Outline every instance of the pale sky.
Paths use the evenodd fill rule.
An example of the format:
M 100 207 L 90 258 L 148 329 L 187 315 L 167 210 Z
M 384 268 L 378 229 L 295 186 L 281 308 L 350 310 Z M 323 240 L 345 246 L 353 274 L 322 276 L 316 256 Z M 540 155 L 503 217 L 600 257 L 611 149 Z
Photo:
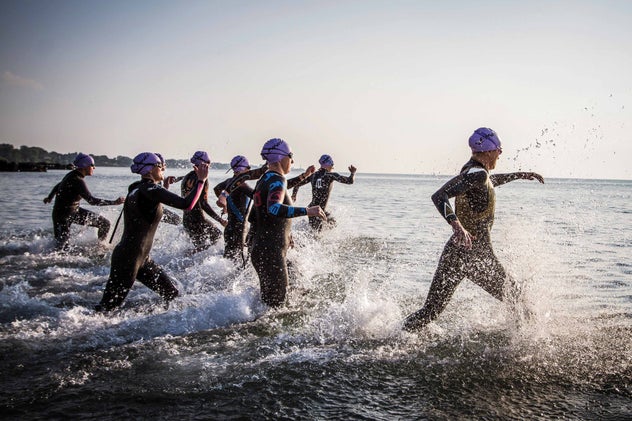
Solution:
M 0 143 L 41 147 L 50 151 L 132 156 L 143 151 L 161 152 L 168 158 L 188 158 L 197 149 L 207 150 L 215 162 L 228 162 L 235 154 L 244 154 L 254 163 L 260 163 L 259 150 L 268 137 L 281 137 L 291 143 L 299 167 L 315 163 L 323 152 L 333 156 L 340 173 L 353 163 L 359 172 L 441 174 L 455 174 L 469 157 L 467 138 L 479 126 L 491 127 L 500 134 L 504 151 L 496 171 L 536 170 L 546 177 L 632 178 L 632 1 L 343 1 L 184 1 L 2 0 L 0 8 Z

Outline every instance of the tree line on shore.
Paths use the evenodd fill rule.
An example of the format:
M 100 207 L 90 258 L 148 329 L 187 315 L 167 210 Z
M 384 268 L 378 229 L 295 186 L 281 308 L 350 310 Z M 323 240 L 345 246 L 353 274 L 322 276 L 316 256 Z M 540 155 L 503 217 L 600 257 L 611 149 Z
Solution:
M 10 144 L 0 144 L 0 171 L 37 171 L 44 172 L 50 169 L 68 169 L 72 168 L 72 163 L 78 152 L 66 153 L 49 152 L 40 147 L 21 146 L 17 148 Z M 94 158 L 96 166 L 111 167 L 129 167 L 132 163 L 132 158 L 120 155 L 110 159 L 107 155 L 90 155 Z M 189 168 L 191 164 L 188 160 L 182 160 L 166 159 L 167 167 L 178 168 Z M 225 169 L 229 168 L 229 164 L 213 163 L 210 167 L 220 169 Z

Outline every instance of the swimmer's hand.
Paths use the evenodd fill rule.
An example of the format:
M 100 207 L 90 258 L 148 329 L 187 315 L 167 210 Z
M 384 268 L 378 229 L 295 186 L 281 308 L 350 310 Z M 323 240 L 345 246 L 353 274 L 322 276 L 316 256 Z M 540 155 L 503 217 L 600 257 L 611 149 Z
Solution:
M 523 179 L 532 180 L 536 180 L 543 184 L 544 184 L 544 180 L 542 176 L 541 175 L 534 172 L 524 172 L 522 177 Z
M 454 233 L 452 241 L 458 246 L 462 247 L 470 251 L 472 247 L 472 241 L 476 239 L 476 237 L 472 235 L 463 227 L 458 219 L 451 222 L 451 224 Z
M 320 218 L 324 220 L 327 220 L 326 214 L 320 206 L 313 206 L 307 208 L 307 215 L 310 216 L 315 216 Z
M 163 181 L 163 186 L 165 189 L 169 189 L 169 186 L 174 183 L 176 182 L 176 178 L 173 176 L 167 176 Z
M 47 197 L 43 199 L 43 202 L 46 204 L 51 203 L 52 199 L 48 197 Z
M 125 197 L 123 196 L 120 197 L 115 200 L 115 205 L 123 204 L 125 201 Z
M 355 166 L 351 165 L 348 167 L 348 171 L 349 170 L 351 174 L 355 174 L 357 170 Z
M 216 200 L 216 205 L 222 209 L 222 214 L 227 212 L 227 201 L 228 193 L 224 191 L 222 191 L 218 198 L 217 202 Z
M 198 166 L 194 165 L 193 167 L 195 172 L 198 179 L 202 181 L 206 181 L 208 176 L 209 166 L 209 165 L 204 163 Z
M 308 177 L 314 173 L 315 171 L 315 167 L 316 166 L 312 165 L 308 167 L 302 175 L 302 179 L 304 179 Z

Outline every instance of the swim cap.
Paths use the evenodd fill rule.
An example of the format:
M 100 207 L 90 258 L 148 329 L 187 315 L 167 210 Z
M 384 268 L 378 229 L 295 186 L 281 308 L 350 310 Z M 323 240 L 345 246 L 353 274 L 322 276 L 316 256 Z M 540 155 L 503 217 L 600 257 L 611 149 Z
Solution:
M 202 164 L 209 164 L 210 166 L 210 158 L 208 154 L 204 151 L 196 151 L 195 153 L 190 160 L 190 162 L 197 166 L 198 166 Z
M 269 163 L 275 163 L 280 161 L 287 156 L 292 157 L 289 145 L 283 140 L 278 138 L 274 138 L 267 141 L 264 145 L 261 152 L 261 157 Z
M 332 157 L 329 155 L 325 154 L 321 156 L 319 160 L 319 164 L 322 166 L 334 166 L 334 162 Z
M 159 153 L 154 153 L 154 155 L 156 155 L 159 159 L 163 166 L 164 166 L 166 162 L 165 161 L 164 157 Z
M 248 161 L 246 157 L 244 156 L 238 155 L 234 157 L 233 157 L 230 163 L 230 166 L 232 170 L 236 172 L 240 172 L 247 169 L 251 169 Z
M 501 148 L 501 142 L 498 136 L 492 129 L 483 127 L 478 129 L 470 136 L 469 141 L 469 145 L 473 153 L 491 151 L 496 150 Z
M 137 174 L 144 175 L 148 173 L 158 164 L 162 165 L 161 159 L 155 154 L 150 152 L 144 152 L 139 154 L 133 159 L 133 163 L 130 167 L 132 172 Z
M 94 166 L 95 161 L 94 160 L 91 156 L 86 154 L 80 153 L 78 153 L 73 162 L 73 165 L 79 169 L 84 168 L 91 166 Z

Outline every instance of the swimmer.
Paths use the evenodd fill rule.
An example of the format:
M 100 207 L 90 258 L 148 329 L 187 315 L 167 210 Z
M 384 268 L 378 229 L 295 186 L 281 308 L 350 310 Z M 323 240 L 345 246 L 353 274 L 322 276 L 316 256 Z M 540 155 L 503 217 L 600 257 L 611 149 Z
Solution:
M 143 152 L 135 157 L 131 166 L 131 172 L 141 175 L 141 180 L 130 185 L 124 207 L 124 230 L 120 241 L 114 249 L 112 255 L 110 276 L 107 282 L 101 302 L 96 307 L 96 311 L 108 311 L 120 307 L 136 279 L 159 294 L 168 303 L 179 295 L 175 282 L 164 270 L 149 257 L 155 233 L 163 214 L 162 204 L 185 210 L 191 210 L 200 197 L 208 175 L 208 164 L 202 163 L 193 167 L 196 177 L 196 185 L 185 198 L 170 192 L 160 185 L 163 180 L 163 166 L 160 158 L 153 153 Z
M 222 231 L 204 217 L 204 212 L 223 226 L 224 228 L 228 222 L 220 217 L 211 207 L 208 202 L 208 181 L 204 181 L 202 196 L 191 210 L 185 210 L 183 213 L 183 226 L 191 238 L 196 252 L 206 249 L 217 242 L 222 235 Z M 182 196 L 187 196 L 190 192 L 196 188 L 198 179 L 195 171 L 191 171 L 186 175 L 182 181 L 181 188 Z M 203 151 L 197 151 L 192 157 L 190 161 L 196 166 L 205 165 L 210 165 L 210 159 L 207 153 Z
M 284 303 L 288 285 L 288 270 L 286 258 L 287 250 L 290 244 L 291 218 L 302 216 L 313 216 L 325 218 L 323 210 L 319 206 L 307 207 L 294 207 L 287 191 L 287 183 L 285 176 L 290 172 L 293 161 L 293 154 L 288 144 L 283 140 L 274 138 L 267 141 L 262 148 L 261 155 L 267 162 L 268 170 L 259 180 L 255 188 L 253 211 L 253 222 L 255 226 L 251 254 L 251 261 L 259 277 L 262 301 L 272 307 L 278 307 Z
M 94 159 L 89 155 L 79 153 L 74 160 L 73 164 L 76 168 L 67 174 L 59 184 L 55 185 L 47 197 L 42 200 L 47 204 L 55 198 L 52 215 L 56 248 L 62 250 L 67 248 L 70 235 L 70 228 L 71 224 L 87 225 L 98 229 L 97 237 L 100 241 L 104 241 L 110 228 L 110 222 L 106 218 L 79 206 L 81 199 L 86 200 L 90 205 L 97 206 L 121 205 L 126 198 L 120 197 L 114 200 L 99 199 L 93 196 L 88 189 L 84 179 L 87 175 L 92 177 L 95 167 Z
M 501 142 L 497 134 L 489 128 L 478 128 L 468 140 L 472 153 L 471 159 L 464 165 L 459 175 L 450 180 L 432 195 L 432 199 L 436 207 L 445 220 L 452 226 L 453 234 L 443 250 L 423 308 L 409 315 L 404 322 L 403 329 L 409 331 L 417 331 L 436 319 L 446 307 L 458 285 L 466 277 L 497 299 L 513 301 L 517 300 L 517 287 L 496 257 L 491 242 L 491 230 L 494 219 L 495 207 L 495 194 L 494 187 L 519 179 L 534 180 L 544 183 L 542 176 L 533 172 L 517 172 L 505 174 L 490 175 L 502 151 Z M 455 210 L 451 207 L 449 199 L 455 197 Z
M 294 187 L 292 194 L 292 200 L 296 200 L 299 189 L 301 185 L 311 182 L 312 188 L 312 200 L 308 206 L 319 206 L 324 210 L 327 217 L 326 224 L 330 226 L 335 225 L 335 221 L 326 209 L 330 194 L 332 190 L 334 181 L 346 184 L 353 184 L 356 171 L 356 167 L 352 165 L 348 167 L 350 174 L 348 177 L 332 171 L 334 166 L 333 158 L 329 155 L 323 154 L 319 160 L 320 168 L 304 182 Z M 309 223 L 312 228 L 318 231 L 322 230 L 325 221 L 316 217 L 309 217 Z
M 254 190 L 244 182 L 238 185 L 226 198 L 227 225 L 224 230 L 224 241 L 225 247 L 223 257 L 230 259 L 235 260 L 241 255 L 243 260 L 244 236 L 251 200 Z M 229 183 L 235 178 L 247 172 L 251 169 L 248 159 L 244 156 L 238 155 L 232 158 L 230 165 L 233 172 L 233 177 L 222 182 L 215 186 L 214 190 L 217 196 L 220 196 L 222 191 L 225 191 Z

